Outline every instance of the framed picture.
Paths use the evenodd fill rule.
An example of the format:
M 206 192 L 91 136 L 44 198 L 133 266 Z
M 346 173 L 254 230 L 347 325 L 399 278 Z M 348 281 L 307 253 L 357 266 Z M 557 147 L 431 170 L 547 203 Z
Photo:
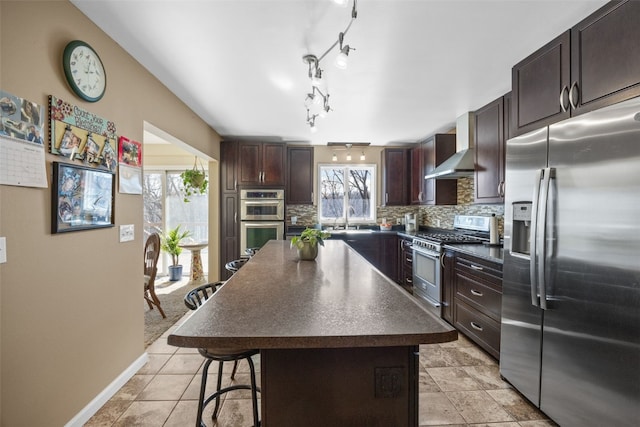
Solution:
M 108 227 L 114 227 L 114 204 L 115 174 L 107 171 L 73 164 L 58 162 L 53 162 L 52 205 L 52 233 L 58 233 Z

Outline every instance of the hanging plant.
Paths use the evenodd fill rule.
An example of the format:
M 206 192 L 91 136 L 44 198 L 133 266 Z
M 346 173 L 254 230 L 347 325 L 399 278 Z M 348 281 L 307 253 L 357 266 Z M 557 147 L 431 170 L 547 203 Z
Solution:
M 192 169 L 185 170 L 180 176 L 182 178 L 184 190 L 184 202 L 190 202 L 189 197 L 195 194 L 206 194 L 208 183 L 204 169 L 201 163 L 199 168 L 197 164 L 197 156 L 194 161 L 194 165 Z

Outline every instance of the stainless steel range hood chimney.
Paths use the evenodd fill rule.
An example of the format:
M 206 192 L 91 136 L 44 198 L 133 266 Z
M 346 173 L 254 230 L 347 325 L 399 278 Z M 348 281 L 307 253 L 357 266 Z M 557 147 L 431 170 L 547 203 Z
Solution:
M 473 124 L 474 115 L 473 112 L 469 112 L 457 118 L 456 125 L 456 153 L 438 166 L 429 174 L 425 176 L 425 179 L 455 179 L 465 177 L 473 176 L 475 169 L 475 162 Z

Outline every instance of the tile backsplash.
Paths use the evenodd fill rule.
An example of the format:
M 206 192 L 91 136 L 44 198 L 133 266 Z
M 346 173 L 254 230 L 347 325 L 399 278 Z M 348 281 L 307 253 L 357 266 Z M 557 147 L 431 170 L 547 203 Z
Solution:
M 406 213 L 416 213 L 418 217 L 418 223 L 422 226 L 445 228 L 453 228 L 454 215 L 469 215 L 490 216 L 494 213 L 498 219 L 500 237 L 503 235 L 504 204 L 479 205 L 473 203 L 474 197 L 474 178 L 460 178 L 458 184 L 457 205 L 437 206 L 420 206 L 416 205 L 377 207 L 377 217 L 379 222 L 383 218 L 387 218 L 388 222 L 396 223 L 397 220 L 403 218 Z M 290 225 L 292 216 L 297 216 L 297 225 L 304 226 L 312 226 L 317 223 L 317 205 L 287 205 L 286 223 Z

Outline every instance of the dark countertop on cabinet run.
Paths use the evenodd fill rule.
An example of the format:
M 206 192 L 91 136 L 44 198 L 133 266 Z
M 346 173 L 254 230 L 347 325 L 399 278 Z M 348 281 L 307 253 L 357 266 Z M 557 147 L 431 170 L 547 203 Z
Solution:
M 326 240 L 315 261 L 299 261 L 295 250 L 289 247 L 289 242 L 271 240 L 235 274 L 208 300 L 168 337 L 168 343 L 175 346 L 200 348 L 213 347 L 234 347 L 263 349 L 377 347 L 414 345 L 452 341 L 458 337 L 455 329 L 430 313 L 412 296 L 382 274 L 341 240 Z
M 444 244 L 445 248 L 472 255 L 502 264 L 504 259 L 504 249 L 500 246 L 490 246 L 482 244 Z

